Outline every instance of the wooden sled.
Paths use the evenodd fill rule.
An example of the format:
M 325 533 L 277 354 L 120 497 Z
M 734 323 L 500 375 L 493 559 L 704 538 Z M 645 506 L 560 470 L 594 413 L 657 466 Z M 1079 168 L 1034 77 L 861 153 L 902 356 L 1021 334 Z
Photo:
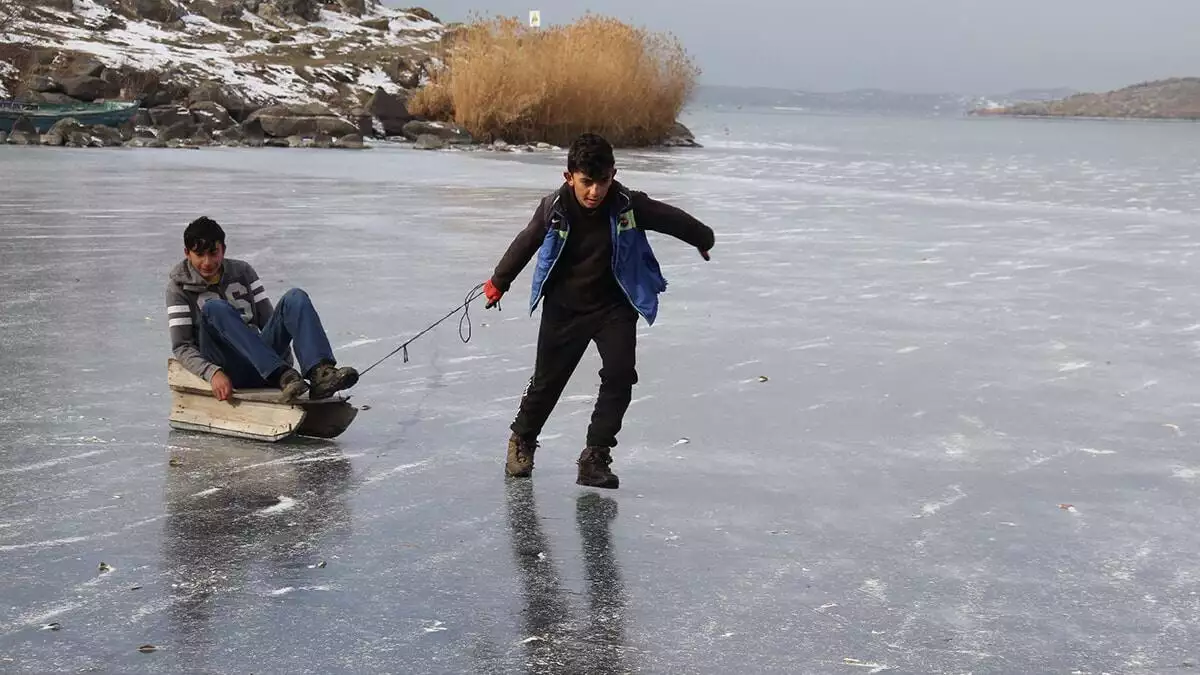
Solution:
M 168 423 L 175 429 L 204 432 L 274 443 L 295 435 L 317 438 L 335 438 L 346 430 L 359 412 L 341 395 L 315 400 L 304 397 L 291 402 L 281 401 L 281 391 L 274 389 L 251 389 L 235 390 L 229 401 L 218 401 L 213 395 L 209 383 L 185 369 L 175 358 L 168 360 L 168 384 L 172 391 L 172 408 Z

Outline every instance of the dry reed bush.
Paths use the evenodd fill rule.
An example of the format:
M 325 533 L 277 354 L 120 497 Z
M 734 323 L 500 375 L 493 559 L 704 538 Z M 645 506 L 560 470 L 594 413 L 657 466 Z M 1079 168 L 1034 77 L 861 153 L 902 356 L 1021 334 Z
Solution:
M 618 146 L 642 146 L 664 140 L 694 89 L 699 70 L 674 36 L 652 33 L 610 18 L 588 15 L 573 24 L 545 29 L 533 29 L 512 18 L 478 20 L 459 28 L 447 47 L 442 65 L 430 73 L 430 82 L 409 100 L 410 112 L 430 119 L 453 120 L 481 140 L 501 139 L 518 143 L 544 141 L 564 146 L 585 130 L 601 134 Z

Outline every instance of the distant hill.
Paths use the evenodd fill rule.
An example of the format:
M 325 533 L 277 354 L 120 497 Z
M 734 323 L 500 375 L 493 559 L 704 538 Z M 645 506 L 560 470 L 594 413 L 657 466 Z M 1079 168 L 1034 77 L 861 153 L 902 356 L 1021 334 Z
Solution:
M 956 93 L 921 93 L 899 92 L 876 89 L 859 89 L 836 92 L 817 92 L 765 87 L 747 87 L 716 85 L 701 85 L 695 92 L 691 105 L 700 108 L 771 108 L 819 113 L 852 113 L 942 115 L 962 115 L 974 109 L 1006 106 L 1019 101 L 1046 100 L 1067 96 L 1076 92 L 1069 89 L 1025 90 L 1002 94 Z
M 814 92 L 763 87 L 748 87 L 705 85 L 697 88 L 692 100 L 693 107 L 728 107 L 777 108 L 829 113 L 842 112 L 937 114 L 941 113 L 960 114 L 973 103 L 973 98 L 954 94 L 934 94 L 895 92 L 873 89 L 863 89 L 838 92 Z
M 1005 100 L 1022 102 L 1035 101 L 1044 101 L 1055 100 L 1069 97 L 1081 93 L 1076 90 L 1068 88 L 1052 88 L 1050 89 L 1024 89 L 1011 92 L 1004 96 Z
M 1200 78 L 1190 77 L 1148 82 L 1105 93 L 1090 93 L 1078 94 L 1050 101 L 1027 101 L 1006 105 L 985 105 L 970 112 L 977 115 L 1047 117 L 1072 117 L 1200 120 Z

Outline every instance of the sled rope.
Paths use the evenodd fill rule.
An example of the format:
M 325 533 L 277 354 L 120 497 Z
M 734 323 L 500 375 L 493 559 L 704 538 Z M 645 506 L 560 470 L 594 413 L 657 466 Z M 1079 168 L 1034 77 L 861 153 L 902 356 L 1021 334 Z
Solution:
M 404 364 L 409 361 L 408 346 L 456 314 L 462 312 L 459 322 L 459 337 L 465 345 L 472 338 L 472 326 L 469 314 L 469 306 L 475 300 L 484 295 L 483 288 L 485 284 L 479 284 L 467 293 L 464 302 L 444 316 L 398 346 L 393 350 L 370 366 L 360 372 L 360 377 L 396 354 L 401 352 Z

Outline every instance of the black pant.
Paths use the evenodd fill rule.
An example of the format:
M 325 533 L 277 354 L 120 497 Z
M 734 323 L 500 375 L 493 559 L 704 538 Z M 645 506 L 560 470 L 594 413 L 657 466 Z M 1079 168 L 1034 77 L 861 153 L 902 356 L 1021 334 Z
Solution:
M 602 361 L 599 391 L 587 435 L 587 446 L 614 448 L 626 411 L 631 401 L 632 387 L 638 380 L 635 367 L 637 314 L 633 308 L 624 304 L 585 314 L 579 314 L 546 302 L 543 308 L 538 340 L 535 370 L 522 399 L 518 414 L 510 429 L 519 435 L 533 440 L 540 433 L 591 341 L 595 342 Z

